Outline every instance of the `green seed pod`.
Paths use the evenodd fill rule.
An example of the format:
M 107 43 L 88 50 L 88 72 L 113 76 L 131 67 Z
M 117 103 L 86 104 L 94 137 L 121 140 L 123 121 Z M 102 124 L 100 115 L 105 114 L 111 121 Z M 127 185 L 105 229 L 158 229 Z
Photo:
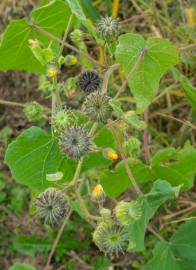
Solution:
M 134 158 L 138 157 L 140 153 L 140 147 L 141 143 L 138 139 L 134 137 L 130 137 L 127 141 L 124 142 L 123 146 L 125 150 L 128 155 Z
M 51 224 L 58 224 L 62 219 L 65 215 L 68 209 L 63 192 L 62 191 L 51 188 L 44 190 L 44 192 L 40 193 L 36 200 L 35 204 L 37 209 L 37 213 L 38 217 L 44 221 L 44 223 Z
M 79 126 L 73 125 L 75 126 L 68 127 L 62 130 L 61 134 L 59 138 L 59 143 L 62 150 L 65 155 L 72 159 L 77 160 L 86 155 L 89 151 L 92 144 L 91 143 L 91 139 L 87 132 L 84 128 L 83 126 Z
M 36 121 L 40 120 L 43 116 L 44 112 L 44 108 L 38 103 L 35 101 L 29 103 L 25 106 L 24 111 L 25 115 L 29 121 Z
M 63 110 L 57 111 L 52 117 L 52 125 L 55 133 L 57 133 L 57 134 L 61 132 L 63 128 L 65 128 L 71 125 L 76 124 L 77 120 L 77 118 L 73 111 L 65 109 Z
M 75 30 L 71 32 L 70 37 L 73 43 L 77 45 L 79 44 L 77 43 L 83 42 L 82 37 L 83 39 L 83 32 L 81 30 L 77 29 L 75 29 Z
M 111 18 L 113 17 L 102 17 L 98 23 L 98 30 L 102 38 L 108 42 L 115 40 L 118 37 L 119 33 L 119 21 L 116 19 Z
M 142 212 L 140 203 L 138 201 L 128 202 L 120 201 L 117 205 L 114 212 L 119 222 L 124 226 L 128 226 L 130 223 L 135 221 L 141 218 Z
M 92 121 L 105 123 L 110 117 L 111 115 L 112 110 L 109 104 L 110 97 L 109 97 L 104 93 L 97 92 L 93 92 L 87 96 L 82 106 L 82 110 Z
M 106 254 L 112 255 L 116 255 L 117 256 L 124 251 L 127 247 L 128 246 L 127 235 L 123 228 L 117 225 L 112 222 L 106 222 L 102 221 L 104 222 L 99 223 L 93 234 L 93 240 L 94 242 L 100 250 Z

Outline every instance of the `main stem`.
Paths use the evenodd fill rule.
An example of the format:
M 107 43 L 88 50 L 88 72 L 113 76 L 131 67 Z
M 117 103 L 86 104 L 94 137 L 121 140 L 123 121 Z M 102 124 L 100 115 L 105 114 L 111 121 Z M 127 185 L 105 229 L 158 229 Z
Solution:
M 116 131 L 113 126 L 111 122 L 111 124 L 110 127 L 114 138 L 119 149 L 120 153 L 121 156 L 124 162 L 124 165 L 128 176 L 135 190 L 138 195 L 142 195 L 143 194 L 134 177 L 127 161 L 125 153 L 122 146 L 119 138 L 116 132 Z

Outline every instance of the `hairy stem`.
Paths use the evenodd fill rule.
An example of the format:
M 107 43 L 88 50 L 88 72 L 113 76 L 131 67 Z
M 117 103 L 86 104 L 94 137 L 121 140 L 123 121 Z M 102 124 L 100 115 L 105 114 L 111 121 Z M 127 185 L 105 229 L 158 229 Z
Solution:
M 56 248 L 61 237 L 65 227 L 67 224 L 70 218 L 73 211 L 71 209 L 68 214 L 66 216 L 63 223 L 62 224 L 59 230 L 56 238 L 53 244 L 47 260 L 46 264 L 44 268 L 44 270 L 47 270 L 49 268 L 51 261 L 52 258 L 54 254 Z
M 125 153 L 120 141 L 120 140 L 113 125 L 110 125 L 111 130 L 114 138 L 119 149 L 120 154 L 122 159 L 123 159 L 125 168 L 128 176 L 133 186 L 133 187 L 138 195 L 142 195 L 143 194 L 134 177 L 127 161 Z
M 50 39 L 55 41 L 61 44 L 62 44 L 69 49 L 78 53 L 86 57 L 87 58 L 93 63 L 98 66 L 100 66 L 104 68 L 105 68 L 105 65 L 100 64 L 100 63 L 89 55 L 75 47 L 68 43 L 63 41 L 63 40 L 46 31 L 38 26 L 32 23 L 29 26 L 36 31 L 42 34 Z
M 19 107 L 23 107 L 23 109 L 26 105 L 26 104 L 15 102 L 3 100 L 0 99 L 0 103 L 1 105 L 5 105 Z

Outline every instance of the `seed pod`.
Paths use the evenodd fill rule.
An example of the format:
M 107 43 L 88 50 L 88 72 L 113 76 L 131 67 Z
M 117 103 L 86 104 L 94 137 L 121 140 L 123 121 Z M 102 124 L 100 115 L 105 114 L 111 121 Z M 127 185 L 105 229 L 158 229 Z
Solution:
M 134 137 L 130 137 L 127 141 L 124 142 L 123 147 L 128 155 L 129 155 L 134 158 L 138 157 L 138 156 L 140 153 L 140 147 L 141 143 L 138 139 Z
M 118 256 L 120 252 L 121 254 L 126 249 L 128 245 L 127 240 L 127 235 L 123 228 L 117 225 L 111 221 L 112 222 L 106 222 L 102 221 L 104 222 L 99 223 L 93 234 L 93 240 L 94 242 L 100 250 L 106 254 Z
M 41 119 L 43 117 L 44 109 L 40 104 L 35 101 L 29 103 L 25 106 L 24 111 L 25 115 L 29 121 L 37 121 Z
M 62 219 L 66 213 L 68 208 L 63 194 L 62 191 L 51 188 L 47 189 L 38 195 L 36 202 L 37 214 L 40 219 L 44 220 L 44 223 L 51 224 L 58 224 Z
M 83 126 L 78 126 L 74 125 L 63 129 L 59 138 L 59 143 L 61 148 L 65 155 L 72 159 L 77 160 L 84 156 L 89 152 L 91 145 L 91 139 L 87 132 L 84 128 Z
M 96 71 L 86 70 L 88 71 L 85 71 L 80 75 L 78 80 L 78 84 L 81 90 L 87 93 L 90 93 L 99 89 L 101 83 L 101 79 L 99 75 Z
M 117 205 L 114 212 L 118 220 L 123 226 L 127 226 L 132 222 L 137 220 L 141 218 L 142 212 L 141 206 L 139 202 L 138 201 L 128 202 L 120 201 Z
M 57 111 L 52 117 L 52 125 L 55 132 L 58 133 L 62 131 L 62 129 L 74 124 L 76 124 L 77 120 L 77 118 L 75 114 L 70 110 L 65 109 L 63 110 Z
M 103 203 L 105 200 L 105 193 L 101 184 L 97 184 L 99 185 L 96 185 L 93 189 L 91 194 L 92 200 L 99 203 Z
M 108 17 L 102 17 L 98 23 L 98 30 L 102 38 L 108 42 L 115 40 L 118 37 L 119 33 L 119 21 L 116 19 L 112 19 L 114 18 L 110 17 L 106 16 Z
M 111 115 L 112 110 L 109 104 L 110 96 L 109 98 L 106 94 L 98 92 L 94 92 L 94 93 L 89 94 L 86 98 L 82 106 L 82 110 L 92 121 L 105 123 L 110 117 Z

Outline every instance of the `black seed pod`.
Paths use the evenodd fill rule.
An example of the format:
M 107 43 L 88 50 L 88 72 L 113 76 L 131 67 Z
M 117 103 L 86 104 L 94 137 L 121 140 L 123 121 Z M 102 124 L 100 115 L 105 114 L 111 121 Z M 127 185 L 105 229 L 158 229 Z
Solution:
M 105 123 L 110 116 L 112 111 L 111 107 L 109 104 L 110 97 L 108 97 L 105 93 L 95 92 L 90 94 L 86 97 L 86 98 L 82 106 L 82 111 L 92 120 L 96 122 L 101 122 Z
M 36 200 L 37 213 L 38 217 L 45 221 L 44 222 L 44 223 L 51 224 L 58 224 L 62 219 L 66 213 L 68 208 L 63 194 L 62 191 L 57 190 L 52 188 L 50 188 L 44 191 L 45 192 L 40 193 Z
M 66 155 L 70 158 L 75 160 L 79 160 L 79 159 L 87 154 L 91 146 L 91 139 L 88 134 L 84 127 L 80 126 L 70 126 L 72 127 L 68 127 L 63 130 L 59 139 L 60 146 L 65 155 Z
M 78 81 L 78 84 L 81 90 L 87 93 L 89 93 L 95 91 L 99 89 L 101 83 L 101 79 L 97 72 L 95 71 L 88 70 L 80 74 Z
M 98 23 L 98 30 L 103 39 L 105 39 L 107 41 L 111 41 L 118 37 L 119 33 L 119 21 L 116 19 L 111 18 L 113 17 L 102 17 Z

